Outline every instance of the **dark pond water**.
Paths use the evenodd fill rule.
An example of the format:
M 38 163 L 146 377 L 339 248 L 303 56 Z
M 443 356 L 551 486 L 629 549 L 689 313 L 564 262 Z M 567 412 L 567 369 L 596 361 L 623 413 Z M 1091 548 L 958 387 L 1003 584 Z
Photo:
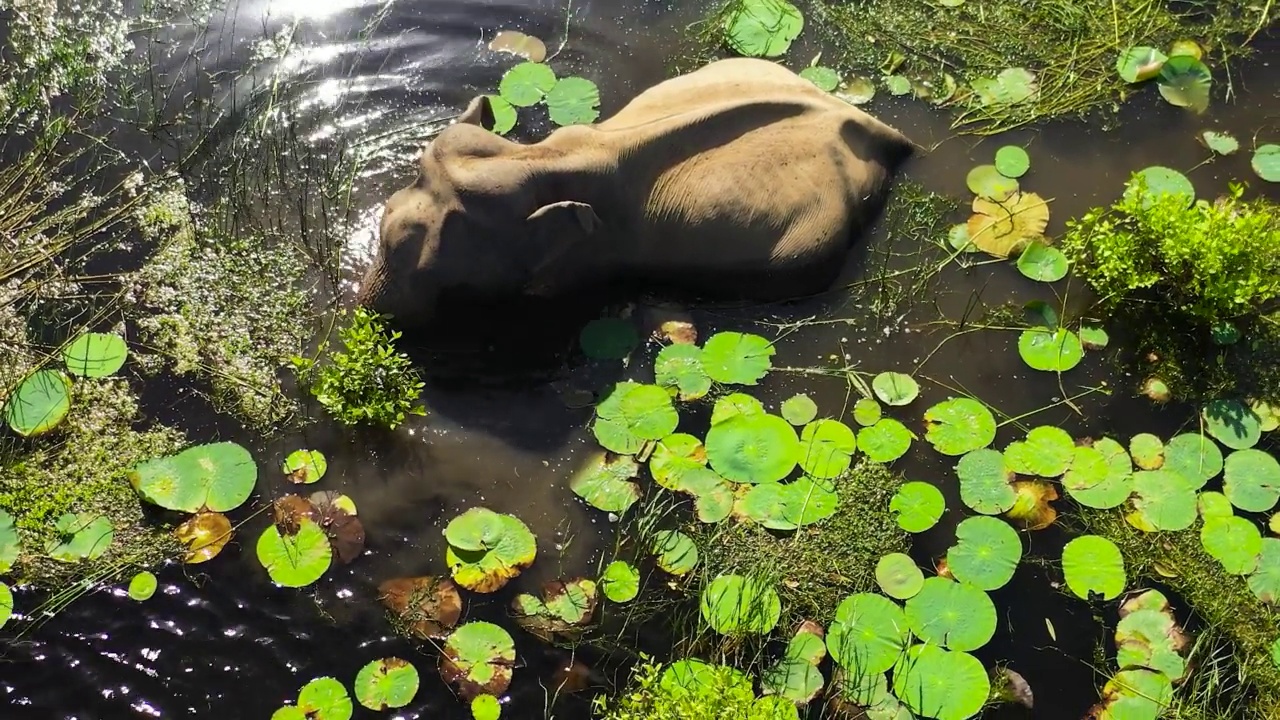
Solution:
M 343 431 L 321 423 L 262 445 L 181 394 L 162 402 L 161 415 L 181 419 L 195 439 L 239 439 L 254 446 L 261 467 L 271 468 L 294 447 L 321 448 L 331 461 L 322 489 L 339 489 L 354 497 L 369 535 L 367 554 L 306 591 L 273 588 L 252 553 L 253 521 L 215 562 L 191 568 L 165 567 L 157 597 L 138 605 L 117 588 L 94 592 L 6 650 L 0 669 L 0 718 L 266 718 L 312 677 L 329 674 L 348 682 L 366 661 L 391 654 L 410 659 L 423 671 L 423 690 L 396 718 L 465 718 L 469 713 L 434 676 L 435 653 L 394 636 L 376 602 L 376 584 L 390 577 L 444 572 L 441 528 L 457 511 L 480 504 L 521 517 L 539 538 L 539 561 L 493 601 L 469 600 L 467 618 L 493 617 L 512 594 L 566 573 L 595 573 L 613 542 L 602 514 L 583 507 L 567 490 L 566 475 L 594 444 L 587 429 L 590 409 L 566 407 L 561 390 L 651 373 L 652 350 L 628 368 L 565 367 L 551 381 L 485 385 L 448 383 L 433 386 L 426 397 L 435 414 L 391 434 Z M 520 29 L 559 47 L 569 7 L 551 2 L 404 1 L 392 4 L 282 0 L 267 6 L 247 2 L 203 28 L 187 28 L 155 59 L 157 72 L 175 87 L 175 107 L 201 97 L 230 114 L 213 128 L 216 141 L 184 154 L 140 137 L 139 154 L 183 159 L 190 171 L 219 168 L 244 125 L 260 117 L 266 73 L 237 78 L 268 38 L 297 22 L 278 91 L 298 114 L 294 134 L 316 163 L 343 142 L 364 154 L 354 212 L 345 219 L 339 292 L 347 297 L 367 257 L 382 198 L 409 178 L 412 158 L 423 139 L 475 94 L 492 90 L 512 59 L 485 50 L 485 42 L 500 29 Z M 1059 387 L 1051 376 L 1032 375 L 1017 356 L 1014 334 L 988 330 L 942 342 L 955 328 L 929 324 L 941 317 L 959 321 L 969 307 L 1035 299 L 1077 307 L 1082 291 L 1032 283 L 1004 264 L 965 268 L 953 264 L 930 281 L 910 313 L 885 322 L 817 325 L 789 335 L 779 343 L 776 366 L 813 366 L 841 353 L 862 371 L 900 370 L 918 373 L 922 398 L 893 414 L 917 429 L 923 408 L 961 389 L 1030 424 L 1059 424 L 1074 433 L 1129 435 L 1182 422 L 1183 408 L 1155 409 L 1131 397 L 1135 378 L 1109 376 L 1102 357 L 1092 356 Z M 1163 104 L 1150 88 L 1126 105 L 1119 130 L 1105 131 L 1079 122 L 1058 122 L 990 139 L 951 136 L 945 117 L 919 104 L 881 96 L 868 108 L 931 150 L 912 161 L 905 174 L 935 191 L 966 198 L 965 172 L 1007 142 L 1027 146 L 1034 162 L 1022 185 L 1052 200 L 1051 235 L 1061 232 L 1063 220 L 1116 197 L 1129 173 L 1155 163 L 1188 171 L 1202 197 L 1220 191 L 1231 178 L 1253 179 L 1245 152 L 1195 168 L 1206 154 L 1194 138 L 1204 128 L 1273 138 L 1280 126 L 1276 43 L 1270 41 L 1258 58 L 1232 76 L 1236 98 L 1198 118 Z M 1026 677 L 1037 695 L 1036 718 L 1078 718 L 1096 699 L 1097 679 L 1088 663 L 1100 633 L 1085 604 L 1068 599 L 1049 585 L 1055 571 L 1024 562 L 1013 583 L 994 594 L 1003 618 L 995 640 L 976 654 L 989 666 L 1001 659 Z M 568 42 L 554 65 L 598 82 L 606 115 L 665 74 L 664 63 L 683 25 L 702 17 L 708 6 L 633 0 L 589 0 L 572 3 Z M 588 717 L 586 698 L 572 695 L 553 705 L 551 670 L 564 658 L 517 634 L 521 660 L 503 717 Z M 787 307 L 696 310 L 700 331 L 746 327 L 773 336 L 775 326 L 806 317 L 865 318 L 869 312 L 832 295 Z M 896 466 L 908 476 L 942 485 L 951 509 L 938 528 L 915 538 L 914 555 L 927 564 L 951 545 L 960 502 L 947 461 L 931 452 L 913 452 Z M 770 406 L 803 389 L 831 414 L 849 403 L 844 381 L 774 372 L 759 391 Z M 1029 535 L 1031 553 L 1055 558 L 1064 536 L 1054 529 Z M 901 254 L 890 266 L 909 267 L 913 251 L 879 231 L 871 243 Z M 275 473 L 263 470 L 260 505 L 289 490 Z M 1057 401 L 1106 382 L 1115 392 L 1078 399 L 1079 414 Z M 797 68 L 821 49 L 801 42 L 789 55 Z M 1009 423 L 996 441 L 1002 447 L 1020 431 Z M 846 273 L 851 281 L 864 272 L 855 262 Z

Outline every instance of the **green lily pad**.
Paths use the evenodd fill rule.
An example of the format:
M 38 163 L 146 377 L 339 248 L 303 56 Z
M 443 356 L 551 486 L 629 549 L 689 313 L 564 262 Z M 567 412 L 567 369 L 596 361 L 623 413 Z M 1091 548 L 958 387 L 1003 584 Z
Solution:
M 804 18 L 799 9 L 785 0 L 745 0 L 724 21 L 725 38 L 729 48 L 741 55 L 751 57 L 777 57 L 786 53 L 794 39 L 799 36 L 804 26 Z
M 1274 605 L 1280 605 L 1280 539 L 1269 537 L 1262 539 L 1262 546 L 1257 559 L 1257 567 L 1253 573 L 1248 576 L 1247 583 L 1250 589 L 1260 601 Z
M 1078 597 L 1088 600 L 1091 593 L 1100 594 L 1103 600 L 1112 600 L 1123 592 L 1126 581 L 1125 565 L 1120 551 L 1113 542 L 1100 536 L 1084 535 L 1073 539 L 1064 546 L 1062 556 L 1062 567 L 1068 588 Z
M 1223 492 L 1235 507 L 1250 512 L 1266 512 L 1271 510 L 1280 498 L 1280 465 L 1274 457 L 1267 453 L 1257 449 L 1247 449 L 1234 451 L 1225 460 Z
M 639 591 L 640 573 L 634 566 L 627 562 L 618 560 L 612 562 L 607 566 L 598 583 L 600 589 L 606 598 L 617 603 L 623 603 L 628 602 L 636 597 Z
M 144 601 L 151 598 L 154 594 L 158 587 L 157 577 L 149 571 L 143 571 L 136 574 L 131 580 L 127 591 L 130 598 L 136 601 Z
M 1010 178 L 1018 178 L 1025 174 L 1030 168 L 1030 158 L 1027 152 L 1021 146 L 1007 145 L 998 149 L 995 155 L 995 168 L 1003 175 Z
M 794 430 L 783 418 L 768 414 L 750 416 L 740 414 L 712 426 L 707 434 L 705 443 L 707 456 L 713 469 L 728 481 L 754 484 L 777 481 L 786 477 L 802 458 L 802 446 Z M 819 453 L 829 448 L 825 443 L 813 447 L 805 446 L 814 456 L 814 462 L 821 458 L 830 463 L 837 462 L 830 451 L 825 456 Z M 848 443 L 853 444 L 852 431 Z M 818 421 L 818 423 L 827 423 L 835 421 Z
M 128 473 L 131 484 L 143 499 L 166 509 L 191 513 L 206 509 L 213 512 L 224 512 L 237 508 L 246 501 L 256 485 L 258 470 L 250 452 L 234 442 L 218 442 L 189 447 L 176 455 L 143 461 Z
M 1121 53 L 1117 61 L 1116 70 L 1118 74 L 1126 83 L 1137 83 L 1157 77 L 1160 73 L 1161 69 L 1168 58 L 1165 54 L 1156 48 L 1145 46 L 1135 46 L 1127 49 Z
M 570 479 L 570 489 L 591 506 L 603 511 L 620 514 L 625 512 L 640 498 L 640 488 L 632 479 L 637 476 L 639 467 L 630 456 L 610 456 L 604 452 L 599 452 L 592 455 Z
M 1129 450 L 1135 464 L 1140 468 L 1146 470 L 1156 470 L 1163 467 L 1165 459 L 1165 446 L 1159 437 L 1150 433 L 1139 433 L 1131 438 Z
M 1251 448 L 1261 439 L 1261 422 L 1257 415 L 1246 405 L 1236 400 L 1221 399 L 1209 402 L 1201 411 L 1201 416 L 1208 434 L 1229 448 L 1236 450 Z
M 1157 82 L 1160 94 L 1171 105 L 1189 108 L 1196 112 L 1204 112 L 1208 107 L 1212 82 L 1212 73 L 1198 58 L 1186 55 L 1176 55 L 1168 58 L 1161 69 Z
M 1015 441 L 1008 446 L 1004 453 L 1005 463 L 1009 469 L 1017 473 L 1050 478 L 1059 476 L 1066 472 L 1074 457 L 1075 446 L 1072 437 L 1064 430 L 1051 426 L 1039 426 L 1029 430 L 1025 441 Z
M 1083 357 L 1083 347 L 1078 335 L 1062 327 L 1052 330 L 1045 327 L 1033 327 L 1023 331 L 1019 338 L 1018 347 L 1019 353 L 1026 364 L 1034 370 L 1050 372 L 1065 372 L 1075 367 Z
M 754 397 L 743 393 L 732 393 L 717 399 L 713 407 L 710 425 L 715 426 L 738 415 L 749 416 L 765 415 L 766 411 L 761 401 Z
M 515 127 L 518 120 L 518 111 L 510 102 L 498 95 L 485 95 L 489 102 L 494 118 L 494 123 L 491 131 L 499 135 L 504 135 Z
M 761 672 L 761 686 L 766 693 L 783 698 L 793 704 L 806 704 L 815 698 L 825 685 L 825 680 L 818 667 L 802 660 L 784 656 L 779 662 Z
M 292 452 L 287 456 L 282 466 L 283 471 L 293 482 L 303 484 L 313 484 L 322 478 L 327 470 L 327 461 L 323 453 L 317 450 L 300 449 Z
M 525 524 L 514 516 L 496 513 L 486 508 L 476 507 L 468 510 L 451 520 L 444 530 L 447 542 L 446 559 L 454 581 L 463 587 L 481 593 L 493 592 L 506 585 L 508 581 L 534 562 L 536 555 L 536 539 Z
M 296 706 L 290 705 L 284 705 L 274 711 L 269 720 L 308 720 L 306 713 L 301 709 Z
M 541 598 L 525 593 L 517 595 L 511 603 L 513 617 L 522 628 L 550 643 L 556 633 L 570 633 L 589 624 L 593 617 L 598 601 L 598 590 L 595 582 L 585 578 L 573 578 L 564 580 L 554 580 L 544 584 Z
M 996 79 L 1000 87 L 999 98 L 1002 103 L 1015 104 L 1030 100 L 1038 94 L 1038 83 L 1035 74 L 1024 68 L 1014 67 L 1005 69 L 998 73 Z
M 881 372 L 873 378 L 871 386 L 879 400 L 890 406 L 904 406 L 915 400 L 919 393 L 919 384 L 909 375 L 898 372 Z
M 879 403 L 875 399 L 869 398 L 861 398 L 855 404 L 853 410 L 853 419 L 857 424 L 865 427 L 873 425 L 881 419 L 882 415 L 882 409 Z
M 890 502 L 890 509 L 897 514 L 897 521 L 900 527 L 908 532 L 915 533 L 923 532 L 933 527 L 941 517 L 945 509 L 945 500 L 939 489 L 930 483 L 918 481 L 903 483 Z
M 700 522 L 714 524 L 726 519 L 733 511 L 735 497 L 732 489 L 727 483 L 721 482 L 714 487 L 703 491 L 694 496 L 696 514 Z
M 831 486 L 803 476 L 796 481 L 784 484 L 778 483 L 767 483 L 753 486 L 738 502 L 738 508 L 742 514 L 768 528 L 779 530 L 791 530 L 820 521 L 833 515 L 838 504 L 838 497 Z
M 313 679 L 300 689 L 298 700 L 298 708 L 308 720 L 348 720 L 352 715 L 354 707 L 348 692 L 341 682 L 332 677 L 325 676 Z
M 1123 616 L 1117 626 L 1115 634 L 1117 666 L 1122 670 L 1132 668 L 1147 668 L 1161 672 L 1172 680 L 1180 680 L 1186 673 L 1186 663 L 1179 651 L 1185 643 L 1185 638 L 1170 612 L 1151 609 L 1138 609 Z
M 410 703 L 418 692 L 420 680 L 418 671 L 412 664 L 398 657 L 387 657 L 372 661 L 362 667 L 355 678 L 354 687 L 356 698 L 361 705 L 371 710 L 380 711 L 404 707 Z
M 688 491 L 687 475 L 706 470 L 707 457 L 705 448 L 700 440 L 693 436 L 685 433 L 674 433 L 664 438 L 655 446 L 648 463 L 650 472 L 656 482 L 663 487 L 675 491 Z
M 580 77 L 567 77 L 559 79 L 547 93 L 545 99 L 552 122 L 560 126 L 591 123 L 598 118 L 600 98 L 598 87 L 590 80 Z
M 1257 147 L 1251 159 L 1251 167 L 1260 178 L 1267 182 L 1280 182 L 1280 144 L 1265 144 Z
M 881 463 L 889 463 L 905 455 L 909 449 L 914 436 L 904 424 L 893 418 L 883 418 L 872 426 L 864 428 L 857 435 L 858 446 L 871 461 Z
M 962 455 L 970 451 L 986 447 L 994 440 L 996 432 L 996 422 L 990 411 L 981 403 L 970 398 L 952 398 L 929 408 L 924 415 L 927 430 L 926 439 L 940 453 L 951 456 Z
M 1223 493 L 1212 491 L 1206 491 L 1199 494 L 1197 498 L 1197 506 L 1200 516 L 1207 521 L 1213 518 L 1222 518 L 1234 516 L 1234 509 L 1230 502 Z
M 1236 516 L 1207 518 L 1201 529 L 1201 541 L 1207 553 L 1219 561 L 1227 573 L 1233 575 L 1248 575 L 1256 569 L 1259 555 L 1262 549 L 1262 536 L 1256 525 L 1246 518 Z
M 1015 179 L 1001 174 L 995 165 L 984 164 L 977 166 L 970 170 L 966 177 L 966 185 L 975 195 L 996 200 L 1003 200 L 1019 190 L 1019 182 Z
M 552 90 L 558 81 L 552 69 L 545 64 L 526 61 L 518 64 L 506 71 L 499 82 L 499 96 L 514 107 L 527 107 L 532 106 L 543 100 L 547 93 Z
M 794 426 L 803 426 L 811 422 L 816 418 L 818 409 L 816 403 L 806 394 L 797 394 L 782 403 L 780 410 L 782 417 Z
M 14 523 L 14 518 L 6 511 L 0 508 L 0 574 L 9 571 L 20 555 L 21 551 L 21 545 L 20 538 Z
M 1068 270 L 1068 262 L 1066 256 L 1058 249 L 1039 242 L 1029 242 L 1016 262 L 1019 272 L 1029 279 L 1041 282 L 1055 282 L 1066 277 Z
M 1117 507 L 1127 500 L 1132 491 L 1132 464 L 1123 446 L 1109 438 L 1102 438 L 1090 446 L 1081 446 L 1074 449 L 1072 462 L 1062 480 L 1064 488 L 1078 502 L 1087 507 L 1103 509 Z
M 1201 138 L 1207 148 L 1215 154 L 1224 156 L 1234 154 L 1239 148 L 1239 143 L 1235 137 L 1228 133 L 1206 130 L 1201 134 Z
M 852 105 L 864 105 L 874 99 L 876 91 L 874 83 L 871 79 L 860 76 L 848 78 L 843 86 L 834 91 L 835 96 Z
M 827 647 L 833 659 L 842 667 L 856 676 L 886 672 L 891 668 L 901 655 L 910 637 L 907 621 L 902 609 L 890 599 L 870 593 L 858 593 L 844 598 L 837 607 L 828 632 Z
M 37 370 L 28 376 L 8 398 L 4 405 L 5 420 L 13 431 L 24 437 L 38 436 L 55 428 L 65 417 L 70 408 L 71 379 L 57 370 Z
M 955 469 L 960 482 L 960 496 L 965 505 L 976 512 L 988 515 L 1000 514 L 1012 508 L 1016 500 L 1016 494 L 1011 484 L 1017 475 L 1007 467 L 1004 455 L 994 449 L 983 448 L 969 452 L 962 456 Z
M 980 661 L 965 652 L 951 651 L 930 644 L 910 646 L 896 665 L 893 674 L 894 694 L 916 715 L 944 720 L 963 720 L 976 716 L 985 704 L 990 693 L 990 680 Z
M 735 332 L 719 332 L 709 338 L 703 346 L 702 364 L 713 381 L 726 384 L 756 385 L 768 372 L 771 367 L 771 358 L 777 351 L 769 341 L 758 335 Z
M 656 557 L 656 562 L 659 568 L 672 575 L 685 575 L 692 571 L 697 565 L 699 558 L 696 545 L 690 537 L 678 531 L 664 530 L 655 532 L 651 548 Z
M 128 352 L 125 340 L 115 333 L 99 333 L 92 332 L 81 334 L 62 350 L 62 357 L 69 371 L 78 376 L 95 378 L 113 375 L 123 367 Z
M 1145 208 L 1149 208 L 1161 194 L 1177 195 L 1185 198 L 1186 205 L 1190 206 L 1195 200 L 1195 189 L 1191 182 L 1185 175 L 1178 171 L 1164 166 L 1150 166 L 1135 174 L 1143 180 L 1145 191 L 1141 204 Z M 1133 181 L 1126 183 L 1125 193 L 1126 197 L 1137 190 Z
M 284 587 L 304 587 L 317 581 L 328 569 L 332 560 L 332 547 L 324 530 L 310 518 L 303 517 L 298 522 L 296 531 L 291 534 L 285 533 L 275 524 L 270 525 L 259 538 L 256 545 L 256 553 L 260 562 L 267 571 L 273 582 Z
M 105 516 L 88 513 L 66 513 L 60 516 L 55 526 L 58 536 L 50 540 L 45 549 L 46 554 L 55 559 L 65 562 L 74 562 L 84 559 L 94 560 L 103 555 L 114 539 L 114 530 L 112 524 Z
M 500 696 L 509 687 L 516 658 L 514 642 L 509 633 L 500 626 L 488 622 L 474 621 L 459 626 L 448 638 L 444 645 L 440 668 L 441 677 L 447 682 L 455 686 L 464 700 L 471 700 L 483 694 Z
M 1109 344 L 1109 337 L 1106 331 L 1102 328 L 1094 326 L 1081 326 L 1078 333 L 1083 346 L 1087 350 L 1098 350 L 1103 349 Z
M 776 626 L 781 616 L 781 602 L 777 593 L 768 583 L 755 576 L 747 577 L 739 575 L 720 575 L 713 579 L 703 590 L 700 602 L 701 617 L 716 631 L 726 635 L 749 634 L 766 634 Z
M 1198 489 L 1221 472 L 1224 466 L 1224 459 L 1221 451 L 1213 441 L 1198 433 L 1184 433 L 1171 438 L 1164 448 L 1164 457 L 1163 468 L 1177 473 L 1192 482 L 1193 486 Z
M 975 516 L 962 521 L 956 528 L 957 544 L 947 552 L 947 565 L 956 579 L 961 582 L 970 584 L 982 590 L 994 590 L 1004 586 L 1012 577 L 1021 559 L 1023 550 L 1021 539 L 1016 530 L 1003 520 L 985 516 Z
M 602 317 L 588 322 L 579 333 L 579 344 L 586 356 L 593 359 L 608 360 L 624 360 L 640 343 L 639 335 L 634 324 L 628 320 L 612 317 Z
M 672 403 L 671 395 L 662 387 L 623 381 L 615 384 L 614 389 L 596 406 L 596 418 L 592 428 L 597 441 L 605 448 L 618 454 L 629 455 L 639 452 L 647 441 L 660 440 L 673 432 L 679 421 L 678 414 Z
M 840 75 L 834 70 L 827 67 L 814 65 L 805 68 L 798 72 L 799 76 L 811 82 L 820 89 L 826 92 L 832 92 L 840 85 Z
M 0 628 L 4 627 L 12 616 L 14 607 L 13 595 L 11 590 L 7 584 L 0 582 Z
M 1181 475 L 1167 470 L 1138 471 L 1133 477 L 1133 496 L 1131 500 L 1137 516 L 1130 519 L 1139 521 L 1138 526 L 1149 531 L 1158 530 L 1165 531 L 1182 530 L 1191 526 L 1197 515 L 1196 494 L 1194 485 Z
M 1145 669 L 1130 669 L 1119 672 L 1103 686 L 1100 717 L 1118 720 L 1156 720 L 1172 702 L 1173 690 L 1170 679 L 1163 673 Z
M 926 642 L 942 645 L 950 649 L 968 651 L 983 647 L 994 636 L 997 620 L 995 608 L 988 595 L 976 586 L 942 577 L 926 578 L 920 592 L 906 602 L 905 615 L 911 630 L 917 637 Z
M 498 720 L 501 716 L 501 705 L 498 699 L 492 695 L 482 694 L 473 698 L 470 708 L 473 720 Z
M 884 78 L 885 87 L 892 96 L 901 96 L 910 93 L 912 88 L 910 80 L 906 76 L 896 75 L 890 75 Z
M 899 600 L 906 600 L 916 595 L 923 586 L 924 579 L 922 571 L 912 558 L 904 553 L 890 553 L 880 558 L 876 566 L 875 575 L 878 584 L 886 595 Z

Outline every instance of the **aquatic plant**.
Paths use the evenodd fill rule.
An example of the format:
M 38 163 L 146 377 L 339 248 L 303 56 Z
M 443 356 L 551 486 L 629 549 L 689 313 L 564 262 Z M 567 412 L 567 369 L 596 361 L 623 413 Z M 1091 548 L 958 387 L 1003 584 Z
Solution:
M 308 517 L 299 517 L 292 523 L 273 523 L 260 535 L 256 545 L 256 554 L 261 564 L 267 571 L 273 582 L 284 587 L 304 587 L 317 581 L 330 567 L 333 551 L 325 533 L 315 521 Z
M 517 123 L 517 108 L 528 108 L 542 103 L 546 105 L 552 122 L 560 126 L 592 123 L 598 118 L 600 98 L 598 88 L 593 81 L 580 77 L 557 77 L 553 69 L 539 60 L 530 59 L 514 66 L 506 71 L 500 81 L 497 96 L 489 96 L 494 114 L 494 133 L 505 134 Z
M 1262 180 L 1273 183 L 1280 182 L 1280 144 L 1268 143 L 1258 146 L 1251 157 L 1251 167 Z
M 136 601 L 144 601 L 150 599 L 154 594 L 158 586 L 157 578 L 154 574 L 148 571 L 142 571 L 135 575 L 130 581 L 127 591 L 130 598 Z
M 612 698 L 601 695 L 593 699 L 593 711 L 602 720 L 647 720 L 658 717 L 674 720 L 703 720 L 709 717 L 740 718 L 744 720 L 796 720 L 798 714 L 792 701 L 780 696 L 756 697 L 750 679 L 740 671 L 724 665 L 715 665 L 694 659 L 686 659 L 664 666 L 642 656 L 641 663 L 633 670 L 628 689 Z
M 533 563 L 536 556 L 536 539 L 525 524 L 514 516 L 496 513 L 483 507 L 477 507 L 466 511 L 449 522 L 444 533 L 448 543 L 445 558 L 453 578 L 460 586 L 480 593 L 490 593 L 502 588 L 507 582 Z
M 257 466 L 248 450 L 233 442 L 219 442 L 192 446 L 175 455 L 150 459 L 137 465 L 129 474 L 130 482 L 142 498 L 151 503 L 170 510 L 193 513 L 203 510 L 224 512 L 237 508 L 246 501 L 256 485 L 258 474 Z
M 636 567 L 626 561 L 616 560 L 607 565 L 598 582 L 599 589 L 604 596 L 613 602 L 620 603 L 628 602 L 638 596 L 640 584 L 640 575 Z
M 404 422 L 409 415 L 425 415 L 427 410 L 417 401 L 424 384 L 406 353 L 395 351 L 394 342 L 402 333 L 387 328 L 383 317 L 359 307 L 348 315 L 349 323 L 338 331 L 344 350 L 329 353 L 328 363 L 318 364 L 314 359 L 292 356 L 291 362 L 301 381 L 333 418 L 346 425 L 369 424 L 394 429 Z
M 460 626 L 450 634 L 444 645 L 440 665 L 440 674 L 445 681 L 453 685 L 464 700 L 471 700 L 482 694 L 498 696 L 505 692 L 511 681 L 516 657 L 514 643 L 510 635 L 499 626 L 484 621 L 473 621 Z
M 589 579 L 579 577 L 549 581 L 543 585 L 541 597 L 525 593 L 517 595 L 511 602 L 511 613 L 517 624 L 528 632 L 548 642 L 558 635 L 575 635 L 593 620 L 599 594 L 597 584 Z
M 626 358 L 639 345 L 640 341 L 635 324 L 626 319 L 613 317 L 604 317 L 590 321 L 579 332 L 579 345 L 586 356 L 593 359 L 605 360 Z
M 384 581 L 378 587 L 379 599 L 387 609 L 393 625 L 410 636 L 425 640 L 442 640 L 446 638 L 461 617 L 462 609 L 461 597 L 457 587 L 452 580 L 430 576 L 409 578 L 396 578 Z
M 320 676 L 306 683 L 299 691 L 296 705 L 285 705 L 272 714 L 272 720 L 350 720 L 354 709 L 350 695 L 343 684 L 335 678 L 327 676 Z
M 799 36 L 804 27 L 804 18 L 799 9 L 786 0 L 744 0 L 724 16 L 722 27 L 726 44 L 738 54 L 753 57 L 775 57 L 785 54 L 794 39 Z
M 356 698 L 361 705 L 371 710 L 382 711 L 404 707 L 412 701 L 419 688 L 419 675 L 417 669 L 410 663 L 398 657 L 386 657 L 368 663 L 359 670 L 353 685 Z

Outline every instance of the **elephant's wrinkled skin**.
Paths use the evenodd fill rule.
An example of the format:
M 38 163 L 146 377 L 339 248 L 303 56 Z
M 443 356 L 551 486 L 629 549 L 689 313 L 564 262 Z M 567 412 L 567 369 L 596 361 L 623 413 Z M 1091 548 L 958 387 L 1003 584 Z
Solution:
M 879 211 L 896 169 L 913 151 L 904 135 L 775 63 L 753 59 L 721 60 L 646 90 L 613 116 L 597 124 L 561 128 L 535 144 L 517 144 L 482 128 L 493 118 L 487 99 L 479 97 L 422 152 L 416 182 L 390 196 L 381 219 L 379 252 L 363 283 L 359 302 L 408 326 L 430 320 L 440 299 L 451 296 L 555 296 L 589 285 L 631 281 L 684 288 L 701 294 L 767 300 L 823 291 L 835 278 L 852 240 Z

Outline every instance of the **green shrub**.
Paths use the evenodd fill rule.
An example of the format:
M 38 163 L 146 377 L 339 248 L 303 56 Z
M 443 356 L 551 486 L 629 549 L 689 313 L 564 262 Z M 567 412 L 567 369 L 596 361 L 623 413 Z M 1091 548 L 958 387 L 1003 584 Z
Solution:
M 312 394 L 334 418 L 346 425 L 365 423 L 379 425 L 392 429 L 402 424 L 408 415 L 425 415 L 425 408 L 415 404 L 424 385 L 407 355 L 396 351 L 393 342 L 401 336 L 400 332 L 386 330 L 381 316 L 358 307 L 350 317 L 352 322 L 338 332 L 347 352 L 333 352 L 327 365 L 319 366 L 311 359 L 295 357 L 291 360 L 302 382 L 308 386 Z
M 1140 178 L 1135 177 L 1128 193 L 1110 208 L 1099 208 L 1068 224 L 1061 248 L 1074 263 L 1076 274 L 1090 284 L 1107 306 L 1134 300 L 1154 301 L 1171 307 L 1191 320 L 1210 325 L 1256 314 L 1280 297 L 1280 221 L 1275 212 L 1275 204 L 1264 199 L 1243 201 L 1244 186 L 1232 183 L 1228 194 L 1214 204 L 1200 199 L 1188 208 L 1184 197 L 1170 194 L 1153 195 L 1147 192 Z
M 673 682 L 673 678 L 662 676 L 662 667 L 647 660 L 634 670 L 628 691 L 611 700 L 599 695 L 594 700 L 594 715 L 602 720 L 775 720 L 797 717 L 789 701 L 776 702 L 779 698 L 756 698 L 750 679 L 738 670 L 725 666 L 711 666 L 694 676 L 684 675 L 690 681 L 683 683 Z

